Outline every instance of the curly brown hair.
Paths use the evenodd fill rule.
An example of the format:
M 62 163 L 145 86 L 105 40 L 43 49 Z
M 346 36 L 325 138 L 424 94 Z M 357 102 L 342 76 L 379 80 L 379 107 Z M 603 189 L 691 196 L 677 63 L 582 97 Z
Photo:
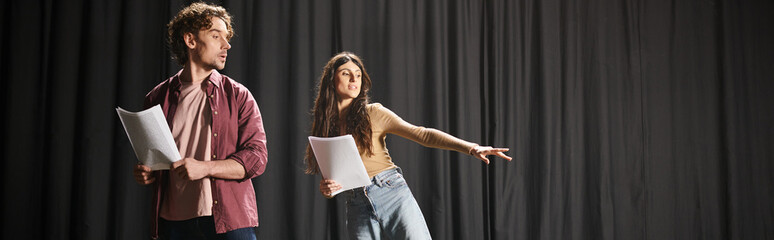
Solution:
M 319 137 L 331 137 L 340 135 L 338 123 L 339 115 L 338 107 L 339 97 L 336 91 L 335 71 L 342 65 L 348 62 L 352 62 L 358 66 L 362 72 L 362 82 L 361 91 L 357 97 L 350 104 L 345 127 L 347 134 L 352 134 L 357 146 L 361 152 L 368 156 L 372 156 L 372 137 L 371 122 L 366 107 L 369 102 L 369 98 L 368 93 L 372 85 L 371 80 L 360 58 L 354 54 L 349 52 L 341 52 L 330 59 L 324 68 L 317 87 L 317 94 L 312 111 L 313 117 L 311 135 Z M 310 145 L 308 144 L 305 157 L 306 165 L 305 173 L 310 174 L 315 174 L 319 173 L 319 168 Z
M 179 11 L 175 17 L 167 24 L 168 30 L 168 36 L 167 41 L 173 58 L 183 67 L 188 60 L 188 49 L 184 39 L 185 33 L 192 33 L 196 38 L 199 31 L 209 29 L 212 25 L 211 17 L 218 17 L 224 21 L 228 30 L 227 40 L 230 40 L 234 33 L 231 22 L 232 16 L 222 6 L 212 5 L 202 2 L 196 2 Z

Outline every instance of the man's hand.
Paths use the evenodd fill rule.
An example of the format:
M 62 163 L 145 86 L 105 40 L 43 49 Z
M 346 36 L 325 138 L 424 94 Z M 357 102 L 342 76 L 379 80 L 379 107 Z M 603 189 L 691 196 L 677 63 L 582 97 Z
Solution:
M 206 162 L 201 161 L 191 158 L 184 158 L 179 161 L 172 163 L 172 167 L 171 174 L 175 174 L 183 179 L 187 179 L 192 181 L 201 179 L 209 176 L 210 167 L 208 166 Z
M 320 182 L 320 191 L 323 195 L 324 197 L 328 198 L 332 198 L 331 194 L 336 191 L 340 190 L 343 187 L 339 184 L 335 182 L 337 181 L 322 178 Z
M 137 183 L 143 185 L 147 185 L 154 182 L 155 178 L 152 173 L 151 168 L 147 166 L 139 164 L 137 164 L 133 169 L 133 174 L 135 179 Z

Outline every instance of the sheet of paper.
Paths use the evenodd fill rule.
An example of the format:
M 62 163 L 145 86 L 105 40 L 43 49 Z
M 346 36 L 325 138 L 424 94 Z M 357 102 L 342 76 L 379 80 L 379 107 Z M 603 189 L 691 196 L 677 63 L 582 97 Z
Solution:
M 333 196 L 343 191 L 365 186 L 370 185 L 371 182 L 363 163 L 353 137 L 350 135 L 326 138 L 309 136 L 309 140 L 319 167 L 324 178 L 334 180 L 342 186 L 342 189 L 331 194 Z
M 161 105 L 157 105 L 146 110 L 138 112 L 129 112 L 119 107 L 115 108 L 119 116 L 136 155 L 142 164 L 151 167 L 152 170 L 160 170 L 169 169 L 171 163 L 181 159 L 179 151 L 175 143 L 170 130 L 160 106 Z

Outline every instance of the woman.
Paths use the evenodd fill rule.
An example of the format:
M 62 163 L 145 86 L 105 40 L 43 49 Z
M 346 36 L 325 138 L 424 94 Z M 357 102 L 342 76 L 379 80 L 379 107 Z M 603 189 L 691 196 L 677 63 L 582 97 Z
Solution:
M 476 157 L 488 164 L 487 155 L 496 155 L 510 161 L 512 159 L 504 154 L 508 149 L 482 146 L 462 140 L 435 129 L 419 127 L 407 123 L 390 110 L 377 103 L 369 104 L 368 92 L 371 87 L 371 81 L 360 59 L 352 53 L 343 52 L 330 59 L 323 71 L 318 87 L 318 91 L 313 110 L 313 121 L 311 134 L 320 137 L 330 137 L 351 134 L 355 141 L 368 174 L 372 181 L 371 185 L 342 193 L 347 199 L 347 228 L 351 239 L 378 239 L 385 235 L 390 239 L 430 239 L 430 234 L 420 209 L 402 176 L 402 171 L 392 162 L 385 145 L 385 138 L 387 133 L 395 134 L 419 143 L 425 146 L 459 151 Z M 322 179 L 319 187 L 322 194 L 328 198 L 330 194 L 341 189 L 341 185 L 332 180 Z M 319 174 L 319 169 L 311 149 L 308 145 L 306 155 L 306 174 Z

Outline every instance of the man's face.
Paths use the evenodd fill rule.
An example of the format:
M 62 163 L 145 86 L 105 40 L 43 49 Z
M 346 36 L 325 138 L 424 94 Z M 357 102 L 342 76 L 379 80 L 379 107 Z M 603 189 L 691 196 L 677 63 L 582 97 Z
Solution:
M 227 55 L 227 50 L 231 48 L 228 37 L 228 30 L 224 21 L 217 17 L 211 17 L 212 25 L 209 29 L 201 30 L 198 33 L 195 46 L 190 53 L 193 64 L 196 64 L 207 70 L 215 69 L 222 70 L 225 66 Z

